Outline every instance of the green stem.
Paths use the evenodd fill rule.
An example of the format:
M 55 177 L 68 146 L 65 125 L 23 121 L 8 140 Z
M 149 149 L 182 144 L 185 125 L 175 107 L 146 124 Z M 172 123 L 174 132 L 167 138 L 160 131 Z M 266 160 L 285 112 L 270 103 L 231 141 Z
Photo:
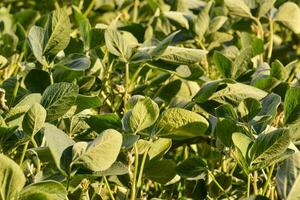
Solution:
M 125 91 L 123 99 L 124 105 L 124 109 L 127 103 L 128 93 L 130 80 L 129 75 L 129 64 L 128 61 L 125 65 L 125 83 L 124 85 Z
M 270 29 L 269 33 L 270 31 L 269 45 L 267 58 L 269 62 L 270 61 L 272 56 L 273 47 L 274 39 L 274 24 L 271 18 L 269 20 L 269 25 Z
M 137 22 L 138 14 L 138 10 L 139 0 L 134 0 L 134 4 L 133 7 L 134 5 L 133 10 L 133 23 L 136 23 Z
M 250 195 L 250 191 L 251 179 L 251 174 L 250 173 L 246 176 L 248 176 L 247 183 L 247 197 L 251 196 Z
M 37 155 L 37 174 L 39 174 L 41 169 L 41 163 L 39 158 L 38 157 Z M 34 138 L 32 136 L 31 141 L 32 143 L 35 148 L 38 148 L 38 146 Z
M 26 142 L 23 148 L 20 160 L 19 165 L 21 166 L 24 160 L 25 156 L 29 143 L 29 142 L 30 141 Z
M 258 176 L 257 171 L 254 171 L 253 176 L 253 184 L 254 194 L 257 195 L 258 194 L 257 179 Z
M 104 175 L 103 177 L 105 184 L 106 188 L 108 189 L 109 195 L 112 200 L 116 200 L 115 199 L 112 192 L 106 177 Z
M 84 13 L 83 15 L 86 17 L 87 17 L 89 13 L 90 13 L 94 6 L 96 2 L 96 0 L 92 0 L 92 1 L 89 5 L 87 9 Z
M 139 172 L 137 184 L 137 191 L 140 189 L 138 188 L 142 186 L 142 184 L 143 172 L 144 168 L 148 153 L 150 148 L 147 148 L 143 155 L 143 156 Z M 142 193 L 143 187 L 142 189 L 141 187 L 141 195 Z M 150 140 L 151 142 L 151 139 Z
M 136 186 L 137 178 L 138 166 L 139 160 L 138 156 L 139 157 L 137 144 L 134 144 L 135 156 L 134 164 L 135 164 L 134 168 L 134 172 L 133 177 L 131 189 L 131 195 L 130 200 L 135 200 L 136 198 Z
M 208 174 L 212 179 L 213 181 L 220 190 L 224 193 L 227 198 L 229 198 L 228 194 L 227 193 L 224 189 L 216 179 L 212 172 L 209 170 L 208 169 Z
M 140 72 L 143 68 L 145 65 L 146 64 L 144 64 L 140 66 L 135 72 L 132 77 L 130 81 L 129 88 L 130 91 L 134 89 L 133 88 L 135 84 L 135 82 Z
M 264 39 L 264 32 L 263 27 L 259 19 L 260 18 L 252 17 L 252 21 L 253 19 L 257 25 L 258 29 L 258 33 L 257 31 L 258 38 L 262 39 L 263 41 Z M 259 56 L 260 60 L 260 63 L 263 63 L 264 62 L 263 55 L 264 54 L 260 54 Z
M 263 193 L 261 194 L 265 195 L 266 192 L 271 180 L 272 175 L 274 170 L 275 164 L 273 164 L 270 169 L 267 176 L 267 179 L 263 187 Z

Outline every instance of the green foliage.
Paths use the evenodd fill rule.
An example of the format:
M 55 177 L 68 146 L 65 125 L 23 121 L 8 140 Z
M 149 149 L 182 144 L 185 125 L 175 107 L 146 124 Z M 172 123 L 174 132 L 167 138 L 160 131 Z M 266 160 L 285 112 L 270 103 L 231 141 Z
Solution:
M 22 1 L 1 0 L 0 6 L 0 200 L 37 199 L 57 200 L 70 199 L 90 200 L 103 199 L 255 199 L 299 199 L 299 190 L 300 88 L 299 74 L 300 42 L 300 1 L 272 0 L 126 0 L 76 0 L 70 1 L 56 0 Z

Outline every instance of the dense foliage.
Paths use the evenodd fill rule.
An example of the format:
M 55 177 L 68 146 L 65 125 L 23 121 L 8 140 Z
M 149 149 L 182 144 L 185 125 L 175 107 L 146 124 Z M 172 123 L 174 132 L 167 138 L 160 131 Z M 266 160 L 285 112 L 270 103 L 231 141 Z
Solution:
M 39 200 L 154 199 L 282 199 L 295 200 L 300 199 L 300 95 L 299 69 L 300 41 L 300 1 L 280 0 L 110 0 L 1 0 L 0 5 L 0 115 L 0 200 Z

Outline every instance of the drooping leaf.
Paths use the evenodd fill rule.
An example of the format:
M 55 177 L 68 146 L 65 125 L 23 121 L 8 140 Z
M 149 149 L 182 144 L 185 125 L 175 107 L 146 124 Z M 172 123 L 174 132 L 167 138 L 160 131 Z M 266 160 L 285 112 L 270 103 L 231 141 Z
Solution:
M 69 168 L 71 160 L 71 146 L 76 143 L 64 132 L 53 125 L 49 124 L 46 123 L 43 131 L 45 136 L 46 142 L 46 146 L 48 146 L 51 154 L 56 165 L 59 170 L 66 176 L 69 172 Z
M 76 165 L 81 165 L 90 170 L 95 171 L 102 171 L 107 169 L 115 162 L 120 150 L 122 143 L 122 138 L 121 134 L 117 131 L 112 129 L 107 129 L 100 134 L 94 141 L 90 142 L 78 142 L 74 144 L 72 150 L 73 154 L 72 163 Z
M 46 119 L 47 112 L 46 111 L 40 104 L 36 103 L 31 106 L 31 107 L 26 113 L 24 116 L 22 126 L 24 132 L 32 137 L 42 128 Z
M 175 139 L 184 139 L 191 138 L 203 135 L 206 131 L 208 127 L 209 124 L 207 120 L 203 117 L 202 116 L 191 111 L 180 108 L 170 108 L 163 113 L 156 126 L 156 135 L 159 137 L 165 137 Z
M 176 174 L 175 169 L 176 167 L 176 163 L 172 160 L 159 160 L 152 162 L 145 170 L 145 174 L 148 179 L 149 177 L 149 179 L 159 183 L 164 184 L 168 182 L 174 178 Z
M 18 195 L 22 188 L 24 187 L 26 180 L 22 170 L 15 162 L 6 156 L 2 154 L 0 154 L 0 164 L 1 162 L 0 171 L 0 199 L 3 200 L 17 200 Z

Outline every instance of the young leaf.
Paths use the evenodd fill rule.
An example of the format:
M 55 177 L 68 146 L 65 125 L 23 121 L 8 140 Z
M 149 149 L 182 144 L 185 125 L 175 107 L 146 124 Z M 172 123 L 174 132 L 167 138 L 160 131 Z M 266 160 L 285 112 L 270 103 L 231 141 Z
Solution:
M 56 200 L 65 200 L 67 195 L 67 192 L 64 186 L 60 183 L 55 181 L 49 180 L 48 181 L 44 181 L 36 183 L 31 184 L 26 187 L 21 191 L 19 200 L 33 200 L 37 199 L 42 200 L 49 200 L 47 199 Z
M 43 28 L 36 26 L 32 26 L 30 30 L 29 31 L 28 38 L 30 47 L 36 59 L 43 65 L 47 65 L 47 63 L 44 56 L 43 55 L 43 48 L 44 34 L 45 30 Z
M 202 39 L 206 31 L 208 30 L 209 26 L 210 19 L 209 12 L 212 5 L 212 1 L 209 1 L 206 6 L 201 10 L 196 18 L 195 17 L 194 24 L 194 30 L 199 39 Z
M 73 106 L 76 101 L 76 100 L 79 90 L 78 86 L 70 83 L 62 82 L 60 83 L 56 83 L 47 87 L 42 96 L 41 103 L 41 105 L 45 108 L 47 112 L 47 116 L 46 120 L 48 121 L 52 121 L 57 119 L 62 116 Z
M 105 31 L 105 42 L 108 49 L 110 53 L 121 58 L 121 60 L 127 62 L 130 58 L 132 53 L 132 49 L 131 48 L 121 34 L 116 30 L 111 28 L 107 28 Z
M 40 104 L 36 103 L 26 112 L 26 113 L 24 116 L 22 126 L 24 132 L 32 137 L 42 128 L 46 119 L 47 112 L 46 111 Z
M 1 162 L 0 171 L 0 199 L 3 200 L 16 200 L 20 191 L 24 187 L 26 180 L 22 170 L 15 162 L 6 156 L 2 154 L 0 154 L 0 164 Z
M 122 142 L 122 135 L 118 131 L 111 129 L 107 129 L 100 134 L 94 141 L 90 142 L 79 142 L 73 145 L 72 152 L 73 152 L 72 165 L 81 165 L 90 170 L 95 171 L 102 171 L 108 169 L 116 160 L 121 148 Z
M 203 117 L 202 116 L 191 111 L 180 108 L 171 108 L 169 109 L 168 109 L 163 113 L 156 126 L 156 135 L 159 137 L 165 137 L 180 140 L 180 139 L 184 139 L 191 138 L 203 135 L 206 131 L 209 125 L 208 121 Z

